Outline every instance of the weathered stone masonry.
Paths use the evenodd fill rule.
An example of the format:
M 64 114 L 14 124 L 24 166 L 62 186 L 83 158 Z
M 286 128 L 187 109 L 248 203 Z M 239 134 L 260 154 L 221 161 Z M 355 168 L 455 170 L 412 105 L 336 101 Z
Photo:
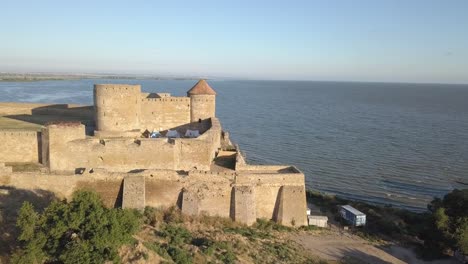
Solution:
M 83 112 L 67 107 L 63 109 L 34 105 L 29 110 L 27 105 L 0 104 L 0 110 L 14 114 L 13 106 L 21 110 L 21 114 L 38 113 L 37 108 L 42 109 L 40 114 L 70 112 L 75 115 L 94 116 L 94 129 L 88 124 L 73 122 L 53 122 L 43 126 L 41 131 L 16 130 L 0 131 L 1 146 L 0 151 L 0 187 L 5 186 L 21 189 L 50 191 L 59 197 L 68 198 L 78 189 L 92 189 L 100 193 L 107 205 L 141 209 L 146 206 L 165 207 L 176 205 L 186 214 L 197 215 L 202 214 L 223 216 L 250 225 L 260 218 L 272 219 L 284 225 L 307 225 L 304 176 L 296 167 L 279 165 L 251 165 L 246 163 L 237 145 L 233 151 L 233 145 L 215 115 L 216 92 L 203 80 L 189 90 L 186 97 L 172 97 L 166 93 L 141 93 L 140 85 L 94 85 L 94 112 L 87 112 L 90 107 L 82 107 Z M 196 138 L 142 138 L 143 131 L 163 131 L 173 128 L 183 135 L 187 129 L 198 129 L 202 135 Z M 41 163 L 44 168 L 36 172 L 14 172 L 5 162 Z M 231 154 L 223 157 L 232 162 L 222 163 L 220 154 L 227 145 Z

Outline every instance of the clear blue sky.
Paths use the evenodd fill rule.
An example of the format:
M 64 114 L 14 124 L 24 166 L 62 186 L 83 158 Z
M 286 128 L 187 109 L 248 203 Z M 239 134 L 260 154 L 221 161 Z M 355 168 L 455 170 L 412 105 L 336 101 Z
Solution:
M 423 0 L 311 1 L 242 1 L 176 1 L 97 1 L 25 1 L 2 1 L 0 8 L 0 71 L 92 72 L 211 76 L 262 79 L 334 80 L 434 82 L 468 83 L 468 0 Z

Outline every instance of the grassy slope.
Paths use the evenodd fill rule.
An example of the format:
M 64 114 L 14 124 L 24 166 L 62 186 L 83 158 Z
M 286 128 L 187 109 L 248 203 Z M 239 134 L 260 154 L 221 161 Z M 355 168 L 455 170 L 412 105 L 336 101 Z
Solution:
M 318 258 L 305 250 L 302 246 L 288 238 L 291 232 L 308 232 L 312 235 L 317 230 L 304 228 L 300 229 L 294 229 L 281 226 L 270 221 L 260 220 L 251 228 L 224 218 L 203 216 L 199 217 L 192 217 L 181 215 L 178 209 L 171 208 L 166 210 L 147 209 L 145 213 L 145 224 L 142 230 L 137 236 L 137 241 L 133 247 L 126 247 L 121 250 L 122 262 L 141 262 L 194 263 L 330 263 Z

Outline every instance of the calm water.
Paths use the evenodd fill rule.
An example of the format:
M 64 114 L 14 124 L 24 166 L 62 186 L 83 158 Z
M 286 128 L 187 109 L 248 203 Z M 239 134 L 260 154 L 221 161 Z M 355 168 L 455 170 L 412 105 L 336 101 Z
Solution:
M 276 163 L 297 165 L 305 174 L 307 187 L 313 189 L 354 199 L 404 207 L 417 210 L 423 209 L 434 196 L 441 196 L 453 189 L 467 187 L 459 182 L 468 183 L 468 85 L 437 85 L 310 82 L 262 81 L 229 81 L 213 80 L 209 83 L 218 92 L 217 103 L 217 116 L 252 163 Z M 27 83 L 0 83 L 0 101 L 73 103 L 92 104 L 92 84 L 97 83 L 140 83 L 145 91 L 167 91 L 175 95 L 183 95 L 196 81 L 116 80 L 80 80 L 76 81 L 51 81 Z

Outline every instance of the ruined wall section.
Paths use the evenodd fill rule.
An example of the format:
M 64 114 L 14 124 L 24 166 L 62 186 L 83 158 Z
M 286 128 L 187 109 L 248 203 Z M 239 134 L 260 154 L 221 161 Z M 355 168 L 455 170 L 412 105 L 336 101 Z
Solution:
M 96 131 L 127 131 L 140 130 L 141 98 L 141 85 L 112 84 L 96 84 L 94 87 L 94 98 Z
M 0 151 L 0 162 L 34 162 L 36 163 L 40 161 L 40 133 L 35 131 L 19 130 L 0 130 L 0 140 L 1 144 Z
M 162 97 L 160 98 L 143 98 L 141 104 L 141 114 L 140 123 L 142 130 L 157 131 L 161 131 L 180 126 L 185 124 L 190 123 L 190 98 L 186 97 Z

